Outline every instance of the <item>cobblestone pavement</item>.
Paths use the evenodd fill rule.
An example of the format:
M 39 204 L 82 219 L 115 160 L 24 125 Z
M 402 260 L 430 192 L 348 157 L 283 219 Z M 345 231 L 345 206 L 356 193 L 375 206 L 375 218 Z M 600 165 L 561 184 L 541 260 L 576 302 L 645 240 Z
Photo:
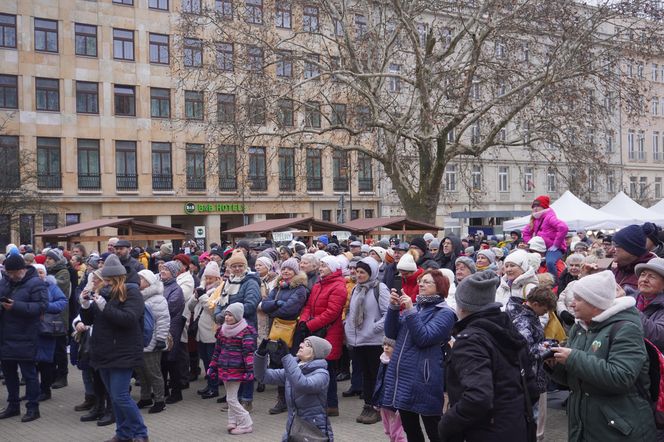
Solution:
M 143 410 L 143 416 L 148 427 L 151 441 L 229 441 L 234 440 L 279 442 L 285 426 L 286 414 L 271 416 L 266 412 L 275 403 L 276 389 L 269 385 L 264 393 L 255 393 L 252 415 L 254 432 L 243 436 L 232 436 L 225 432 L 226 413 L 222 413 L 215 399 L 202 400 L 196 394 L 196 390 L 203 387 L 203 381 L 199 379 L 183 392 L 184 400 L 174 405 L 168 405 L 164 412 L 157 414 L 147 414 L 147 410 Z M 41 418 L 29 423 L 21 423 L 18 417 L 0 421 L 0 442 L 89 442 L 109 440 L 114 434 L 114 426 L 97 427 L 95 423 L 83 423 L 78 420 L 81 413 L 73 411 L 73 406 L 83 400 L 83 388 L 80 373 L 75 367 L 70 367 L 69 386 L 63 389 L 53 390 L 53 399 L 40 404 Z M 339 383 L 340 416 L 331 418 L 336 442 L 386 441 L 381 424 L 365 425 L 356 423 L 355 419 L 362 409 L 362 402 L 356 398 L 341 398 L 341 392 L 348 388 L 349 382 Z M 546 441 L 566 441 L 567 422 L 564 411 L 549 407 Z M 6 399 L 6 388 L 0 385 L 0 407 L 4 407 Z M 133 387 L 132 396 L 138 400 L 138 387 Z

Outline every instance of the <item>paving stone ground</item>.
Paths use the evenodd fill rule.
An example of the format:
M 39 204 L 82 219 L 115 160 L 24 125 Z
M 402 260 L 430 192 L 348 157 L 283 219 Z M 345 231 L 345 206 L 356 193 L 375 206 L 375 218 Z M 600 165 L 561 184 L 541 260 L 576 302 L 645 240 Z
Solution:
M 196 395 L 196 390 L 203 387 L 203 380 L 198 380 L 187 390 L 183 391 L 184 401 L 168 406 L 164 412 L 150 415 L 143 409 L 143 415 L 152 442 L 171 441 L 237 441 L 280 442 L 285 425 L 286 414 L 271 416 L 266 412 L 275 403 L 276 389 L 269 385 L 264 393 L 255 393 L 252 415 L 254 432 L 244 436 L 231 436 L 226 431 L 226 413 L 221 412 L 215 399 L 203 400 Z M 97 427 L 95 423 L 83 423 L 78 420 L 82 413 L 73 411 L 73 406 L 83 400 L 83 388 L 80 373 L 75 367 L 70 367 L 69 386 L 62 389 L 54 390 L 52 399 L 41 404 L 41 419 L 28 423 L 21 423 L 18 417 L 0 421 L 0 442 L 93 442 L 109 440 L 114 434 L 114 426 Z M 360 442 L 387 441 L 380 423 L 373 425 L 356 424 L 355 419 L 361 411 L 362 401 L 356 398 L 340 398 L 340 416 L 332 418 L 335 440 L 339 442 Z M 549 411 L 546 441 L 565 441 L 567 437 L 567 421 L 563 410 L 552 408 L 558 404 L 552 402 Z M 0 385 L 0 407 L 4 407 L 6 399 L 6 388 Z M 339 396 L 350 384 L 346 381 L 339 384 Z M 133 387 L 132 396 L 138 400 L 138 387 Z

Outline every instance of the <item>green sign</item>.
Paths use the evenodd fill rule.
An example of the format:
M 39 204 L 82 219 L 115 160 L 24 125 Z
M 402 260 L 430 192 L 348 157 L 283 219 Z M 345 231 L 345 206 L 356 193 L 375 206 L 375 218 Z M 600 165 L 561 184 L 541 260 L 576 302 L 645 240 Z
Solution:
M 186 214 L 204 213 L 231 212 L 237 212 L 241 213 L 244 212 L 245 208 L 243 204 L 233 203 L 199 203 L 187 202 L 184 206 L 184 210 Z

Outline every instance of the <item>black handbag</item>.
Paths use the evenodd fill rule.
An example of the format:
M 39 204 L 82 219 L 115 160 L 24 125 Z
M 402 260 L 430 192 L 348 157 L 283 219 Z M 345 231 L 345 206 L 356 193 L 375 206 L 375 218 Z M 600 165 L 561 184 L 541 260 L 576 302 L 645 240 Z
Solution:
M 44 313 L 40 321 L 39 326 L 39 334 L 43 336 L 64 336 L 66 333 L 66 326 L 59 313 Z
M 191 337 L 196 338 L 196 336 L 198 329 L 199 320 L 204 310 L 205 306 L 203 306 L 198 314 L 194 320 L 192 314 L 192 319 L 189 325 L 188 330 L 188 336 Z

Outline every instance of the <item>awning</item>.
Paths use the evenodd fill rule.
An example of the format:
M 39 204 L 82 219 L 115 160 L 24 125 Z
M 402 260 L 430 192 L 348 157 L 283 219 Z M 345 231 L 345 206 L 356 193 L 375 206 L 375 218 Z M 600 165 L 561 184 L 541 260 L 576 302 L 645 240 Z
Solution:
M 290 230 L 297 236 L 317 236 L 330 233 L 334 231 L 339 231 L 348 230 L 342 225 L 317 219 L 313 217 L 301 217 L 297 218 L 287 218 L 266 220 L 227 230 L 222 233 L 235 236 L 251 234 L 256 234 L 260 235 L 269 233 Z
M 493 218 L 491 217 L 500 218 L 512 218 L 521 216 L 530 215 L 531 211 L 529 210 L 526 211 L 522 210 L 498 210 L 492 211 L 480 210 L 474 211 L 467 211 L 451 212 L 450 216 L 453 218 Z
M 364 218 L 351 221 L 342 225 L 343 228 L 350 231 L 355 231 L 365 235 L 369 234 L 376 235 L 392 233 L 399 234 L 421 234 L 425 233 L 436 232 L 443 229 L 437 226 L 405 217 L 382 217 L 378 218 Z
M 143 240 L 155 241 L 158 240 L 183 240 L 191 233 L 186 230 L 140 221 L 130 218 L 113 218 L 111 219 L 98 219 L 75 224 L 47 231 L 36 233 L 35 236 L 42 237 L 42 241 L 51 243 L 60 242 L 96 242 L 105 241 L 114 236 L 120 236 L 128 241 Z M 99 228 L 118 228 L 118 233 L 112 236 L 106 235 L 100 235 Z M 83 236 L 82 233 L 87 232 L 92 230 L 96 230 L 97 235 L 89 236 Z

